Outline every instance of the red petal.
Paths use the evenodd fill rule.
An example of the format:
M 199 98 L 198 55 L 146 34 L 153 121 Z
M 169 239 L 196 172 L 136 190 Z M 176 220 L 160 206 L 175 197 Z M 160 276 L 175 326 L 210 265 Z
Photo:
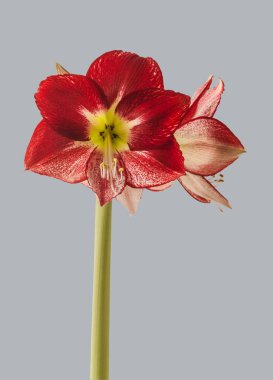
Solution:
M 221 99 L 221 96 L 224 90 L 224 84 L 222 80 L 219 81 L 218 85 L 211 89 L 209 89 L 213 78 L 214 77 L 210 76 L 207 82 L 197 90 L 192 99 L 190 108 L 188 110 L 182 122 L 184 124 L 193 119 L 199 117 L 212 117 L 215 113 Z
M 143 189 L 139 189 L 130 187 L 131 186 L 126 186 L 123 191 L 122 193 L 117 196 L 117 200 L 123 204 L 123 206 L 127 208 L 130 214 L 135 214 L 137 210 L 138 205 L 141 198 L 142 197 Z
M 230 204 L 226 198 L 216 190 L 214 186 L 202 176 L 195 175 L 187 172 L 186 175 L 181 176 L 178 180 L 185 189 L 192 197 L 201 202 L 206 203 L 215 202 L 225 206 L 231 208 Z
M 86 163 L 92 151 L 92 149 L 89 144 L 83 142 L 79 143 L 60 135 L 54 131 L 47 125 L 45 121 L 41 121 L 36 128 L 33 134 L 27 149 L 25 157 L 25 168 L 34 172 L 52 177 L 71 183 L 75 183 L 80 182 L 86 179 Z
M 131 150 L 144 150 L 156 147 L 166 142 L 170 136 L 176 130 L 180 123 L 183 112 L 187 109 L 190 99 L 189 97 L 176 92 L 157 89 L 147 89 L 145 90 L 133 93 L 123 98 L 116 108 L 116 112 L 123 118 L 130 122 L 131 126 L 128 145 L 129 144 Z
M 119 175 L 111 180 L 108 180 L 101 177 L 100 165 L 103 161 L 103 156 L 101 152 L 96 148 L 91 154 L 86 167 L 87 177 L 90 188 L 96 193 L 99 199 L 101 206 L 110 201 L 123 191 L 125 186 L 126 178 L 126 174 L 124 169 L 122 177 Z M 123 163 L 119 156 L 116 156 L 117 162 L 117 168 L 124 168 Z
M 158 149 L 147 151 L 125 151 L 120 153 L 124 162 L 127 176 L 127 182 L 131 187 L 142 188 L 148 188 L 161 185 L 172 181 L 178 178 L 180 173 L 184 174 L 183 158 L 178 145 L 172 138 L 170 141 Z
M 35 97 L 37 104 L 43 117 L 53 129 L 64 136 L 77 140 L 89 140 L 89 134 L 90 124 L 85 116 L 81 112 L 82 109 L 86 109 L 91 113 L 95 113 L 102 109 L 107 108 L 105 97 L 95 82 L 84 76 L 70 75 L 58 75 L 49 77 L 41 83 Z
M 176 139 L 180 145 L 185 161 L 185 166 L 186 170 L 199 175 L 204 175 L 204 176 L 216 174 L 237 159 L 240 154 L 244 152 L 244 148 L 237 137 L 221 122 L 212 118 L 200 117 L 189 122 L 181 127 L 175 134 Z
M 111 104 L 132 92 L 147 88 L 163 88 L 163 78 L 159 65 L 151 58 L 144 58 L 132 53 L 120 51 L 110 51 L 97 58 L 91 65 L 86 75 L 95 81 L 96 81 L 103 90 L 107 97 L 110 104 Z

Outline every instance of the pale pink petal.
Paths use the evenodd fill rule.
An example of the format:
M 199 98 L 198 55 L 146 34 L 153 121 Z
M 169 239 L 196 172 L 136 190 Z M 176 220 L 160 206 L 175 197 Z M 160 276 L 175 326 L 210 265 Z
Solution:
M 185 169 L 193 173 L 204 176 L 213 175 L 222 170 L 236 160 L 243 151 L 244 153 L 244 148 L 238 138 L 221 122 L 212 118 L 201 117 L 191 121 L 186 124 L 175 133 L 175 136 L 183 153 Z
M 194 96 L 191 101 L 191 105 L 187 111 L 182 121 L 182 125 L 195 118 L 200 117 L 213 117 L 220 102 L 222 93 L 224 92 L 224 83 L 221 79 L 216 86 L 211 89 L 209 88 L 213 77 L 211 76 L 205 84 L 200 88 Z
M 91 186 L 89 185 L 88 180 L 84 180 L 86 181 L 83 181 L 80 183 L 87 187 L 91 189 L 92 190 Z
M 178 180 L 184 188 L 192 197 L 201 202 L 208 203 L 215 202 L 224 206 L 231 208 L 231 207 L 227 199 L 221 194 L 215 188 L 208 180 L 201 176 L 186 172 L 186 175 L 181 176 Z
M 163 191 L 171 187 L 173 183 L 174 182 L 170 182 L 162 185 L 156 186 L 154 186 L 147 189 L 155 192 Z
M 141 198 L 142 197 L 143 189 L 139 189 L 130 187 L 131 186 L 126 186 L 121 194 L 119 194 L 116 198 L 123 206 L 127 208 L 130 214 L 135 214 L 137 210 L 138 205 Z
M 191 106 L 195 103 L 204 92 L 210 88 L 213 79 L 213 75 L 210 75 L 208 79 L 201 87 L 197 89 L 191 99 Z

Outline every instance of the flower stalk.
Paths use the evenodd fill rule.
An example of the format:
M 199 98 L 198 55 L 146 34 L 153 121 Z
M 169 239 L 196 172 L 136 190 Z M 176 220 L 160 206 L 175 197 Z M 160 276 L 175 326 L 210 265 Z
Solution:
M 111 242 L 111 230 L 112 208 L 112 202 L 109 202 L 101 207 L 98 198 L 96 204 L 95 231 L 94 263 L 93 286 L 92 318 L 91 339 L 91 359 L 90 380 L 109 380 L 109 332 L 110 310 L 110 276 Z

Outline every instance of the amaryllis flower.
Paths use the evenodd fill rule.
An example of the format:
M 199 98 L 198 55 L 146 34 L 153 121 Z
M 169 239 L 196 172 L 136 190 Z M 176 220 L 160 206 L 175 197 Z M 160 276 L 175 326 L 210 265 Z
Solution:
M 245 151 L 243 146 L 237 137 L 231 132 L 229 128 L 220 121 L 213 117 L 220 102 L 222 94 L 224 90 L 224 84 L 221 79 L 215 88 L 210 88 L 214 76 L 210 76 L 205 84 L 200 87 L 192 97 L 190 106 L 183 116 L 181 123 L 174 135 L 180 146 L 184 158 L 185 174 L 178 179 L 181 184 L 189 194 L 197 200 L 206 203 L 215 202 L 230 208 L 228 200 L 215 188 L 210 180 L 205 177 L 210 176 L 214 176 L 237 159 L 241 153 Z M 133 189 L 127 189 L 127 191 L 122 193 L 118 197 L 127 208 L 135 211 L 140 198 L 140 195 Z M 149 188 L 150 190 L 157 191 L 161 191 L 166 189 L 172 185 L 172 183 L 168 183 L 163 185 Z M 218 179 L 212 179 L 215 183 L 223 182 L 223 176 L 221 173 Z
M 221 171 L 237 159 L 241 153 L 245 151 L 243 146 L 237 137 L 231 132 L 229 128 L 220 121 L 213 117 L 220 102 L 222 94 L 224 90 L 224 84 L 222 80 L 213 88 L 210 88 L 213 78 L 211 75 L 205 84 L 198 89 L 191 100 L 191 105 L 182 120 L 181 125 L 175 133 L 175 137 L 179 144 L 184 157 L 185 174 L 179 178 L 179 181 L 188 193 L 198 201 L 206 203 L 215 202 L 230 208 L 228 200 L 220 193 L 205 176 L 213 176 Z M 223 182 L 222 173 L 216 182 Z
M 124 207 L 126 207 L 130 214 L 134 214 L 137 210 L 138 205 L 143 193 L 143 188 L 135 188 L 131 187 L 128 185 L 126 185 L 123 190 L 116 198 Z M 56 68 L 57 74 L 61 75 L 70 74 L 64 67 L 57 63 Z M 87 180 L 86 180 L 82 182 L 82 184 L 90 188 L 90 186 Z M 162 186 L 162 190 L 166 188 L 167 187 L 171 186 L 171 184 L 163 184 L 165 185 L 160 185 Z M 157 186 L 158 187 L 154 187 L 155 191 L 160 191 L 161 187 Z
M 140 57 L 135 54 L 119 51 L 112 51 L 102 55 L 92 63 L 86 75 L 66 74 L 64 69 L 60 66 L 58 75 L 50 76 L 41 83 L 35 97 L 37 105 L 43 118 L 34 131 L 25 156 L 25 167 L 37 173 L 57 178 L 70 183 L 78 183 L 87 181 L 92 190 L 96 193 L 102 205 L 121 193 L 127 185 L 132 188 L 146 188 L 170 182 L 184 174 L 183 157 L 173 134 L 181 122 L 181 118 L 188 107 L 190 100 L 188 96 L 163 89 L 163 80 L 159 66 L 153 59 Z

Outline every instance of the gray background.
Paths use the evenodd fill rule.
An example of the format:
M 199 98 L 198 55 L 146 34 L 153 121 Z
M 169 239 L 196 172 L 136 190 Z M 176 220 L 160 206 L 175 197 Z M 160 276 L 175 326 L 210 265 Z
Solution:
M 30 137 L 40 117 L 33 100 L 33 95 L 41 79 L 54 72 L 54 63 L 58 61 L 74 73 L 84 73 L 92 60 L 105 51 L 118 48 L 154 57 L 163 69 L 166 87 L 190 94 L 213 73 L 226 81 L 226 91 L 216 116 L 230 126 L 246 146 L 248 153 L 225 171 L 225 182 L 220 189 L 231 201 L 234 210 L 220 213 L 217 207 L 203 205 L 190 198 L 178 185 L 161 194 L 146 193 L 135 217 L 129 217 L 121 205 L 115 202 L 113 219 L 111 321 L 111 380 L 163 379 L 208 380 L 273 380 L 272 284 L 272 158 L 272 41 L 272 10 L 267 1 L 252 2 L 244 1 L 169 1 L 160 4 L 156 1 L 73 1 L 20 1 L 2 4 L 1 17 L 1 215 L 2 223 L 0 279 L 1 305 L 0 378 L 4 380 L 83 380 L 89 378 L 89 356 L 94 218 L 95 196 L 81 185 L 71 185 L 23 171 L 23 156 Z

